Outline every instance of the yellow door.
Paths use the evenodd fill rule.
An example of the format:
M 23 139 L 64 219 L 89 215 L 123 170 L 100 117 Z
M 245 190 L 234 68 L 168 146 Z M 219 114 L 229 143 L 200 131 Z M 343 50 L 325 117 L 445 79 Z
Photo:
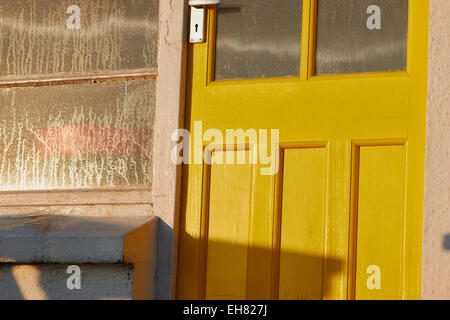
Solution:
M 189 45 L 186 126 L 190 133 L 190 151 L 184 150 L 189 163 L 184 166 L 180 223 L 177 287 L 176 298 L 189 299 L 415 299 L 420 297 L 421 248 L 426 99 L 428 3 L 424 0 L 222 0 L 222 5 L 207 9 L 206 42 Z M 244 132 L 247 140 L 232 138 Z

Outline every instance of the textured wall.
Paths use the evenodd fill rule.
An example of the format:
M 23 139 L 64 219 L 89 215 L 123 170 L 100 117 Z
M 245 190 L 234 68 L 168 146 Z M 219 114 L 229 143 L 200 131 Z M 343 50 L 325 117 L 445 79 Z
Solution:
M 428 102 L 427 137 L 424 218 L 422 297 L 426 299 L 450 299 L 450 252 L 445 239 L 450 233 L 450 201 L 449 197 L 450 185 L 450 162 L 448 157 L 450 146 L 450 122 L 449 118 L 450 96 L 450 38 L 449 34 L 450 26 L 450 0 L 430 0 L 429 67 Z

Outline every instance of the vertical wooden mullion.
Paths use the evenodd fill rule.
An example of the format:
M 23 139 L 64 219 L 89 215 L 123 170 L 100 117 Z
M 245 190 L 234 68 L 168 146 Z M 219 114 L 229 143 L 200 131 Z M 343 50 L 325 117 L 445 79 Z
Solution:
M 315 74 L 315 54 L 316 32 L 317 1 L 318 0 L 304 0 L 303 9 L 302 37 L 302 42 L 301 65 L 300 76 L 301 80 L 305 81 L 306 80 Z
M 272 246 L 271 289 L 271 293 L 270 298 L 274 300 L 279 299 L 279 288 L 280 266 L 281 235 L 282 204 L 283 190 L 284 157 L 284 149 L 280 149 L 279 170 L 276 176 L 275 181 L 275 197 L 273 215 L 273 229 Z
M 215 62 L 216 40 L 216 34 L 217 12 L 217 5 L 207 10 L 207 20 L 206 24 L 207 26 L 207 38 L 206 36 L 208 46 L 207 71 L 207 81 L 206 85 L 207 85 L 215 80 Z

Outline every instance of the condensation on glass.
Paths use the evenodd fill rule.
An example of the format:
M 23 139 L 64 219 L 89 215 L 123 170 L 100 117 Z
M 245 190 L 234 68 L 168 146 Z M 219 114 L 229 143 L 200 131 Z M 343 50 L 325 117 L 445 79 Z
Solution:
M 11 190 L 67 189 L 100 188 L 121 187 L 152 187 L 152 142 L 155 105 L 155 80 L 138 80 L 126 82 L 108 82 L 97 84 L 81 84 L 4 89 L 0 90 L 0 191 Z
M 354 73 L 392 71 L 406 70 L 407 48 L 408 6 L 408 0 L 318 0 L 316 60 L 316 74 L 320 75 L 325 74 Z
M 222 5 L 218 5 L 215 62 L 215 80 L 244 79 L 295 76 L 299 75 L 300 69 L 301 36 L 302 22 L 302 0 L 222 0 Z
M 83 74 L 117 72 L 125 72 L 130 70 L 156 68 L 158 12 L 159 0 L 116 0 L 112 1 L 98 0 L 16 0 L 12 1 L 0 1 L 0 80 L 12 80 Z

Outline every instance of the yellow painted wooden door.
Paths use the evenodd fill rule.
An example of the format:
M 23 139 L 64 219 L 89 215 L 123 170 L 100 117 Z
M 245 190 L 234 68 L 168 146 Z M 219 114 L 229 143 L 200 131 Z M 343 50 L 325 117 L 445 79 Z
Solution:
M 208 7 L 206 43 L 189 44 L 186 125 L 190 133 L 189 163 L 183 167 L 183 176 L 176 297 L 182 299 L 415 299 L 420 297 L 420 285 L 427 58 L 428 3 L 423 0 L 395 0 L 391 6 L 387 0 L 324 0 L 224 1 L 220 7 Z M 256 162 L 247 161 L 260 151 L 250 136 L 256 131 L 258 144 L 266 138 L 260 129 L 267 129 L 268 151 L 274 145 L 279 153 L 278 170 L 273 174 L 261 174 L 267 166 L 258 155 Z M 247 131 L 249 140 L 232 143 L 224 138 L 230 129 Z M 238 158 L 247 160 L 235 163 L 216 160 Z M 206 157 L 195 150 L 200 143 Z M 389 61 L 390 50 L 398 50 Z M 278 139 L 270 134 L 278 129 Z M 217 133 L 212 140 L 211 129 Z M 223 133 L 223 140 L 216 137 Z

